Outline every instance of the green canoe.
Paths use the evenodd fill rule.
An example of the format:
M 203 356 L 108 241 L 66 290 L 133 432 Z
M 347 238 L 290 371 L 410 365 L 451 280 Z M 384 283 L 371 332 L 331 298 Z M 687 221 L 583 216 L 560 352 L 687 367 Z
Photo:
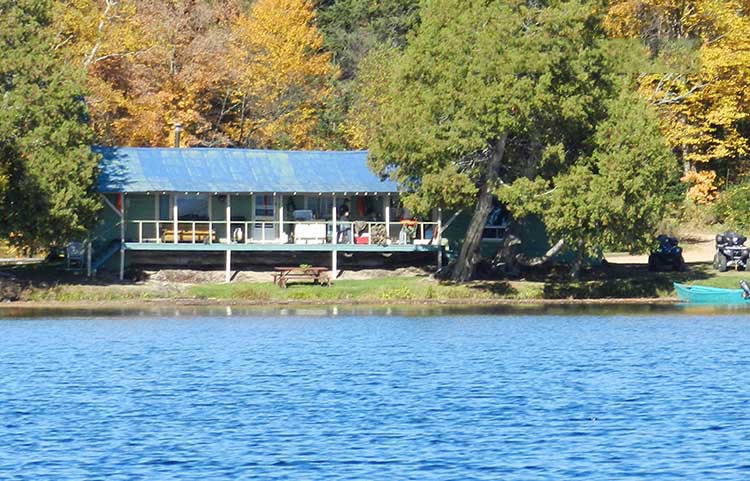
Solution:
M 682 301 L 699 304 L 750 304 L 750 299 L 743 298 L 743 289 L 729 289 L 701 286 L 688 286 L 683 284 L 673 283 L 677 297 Z

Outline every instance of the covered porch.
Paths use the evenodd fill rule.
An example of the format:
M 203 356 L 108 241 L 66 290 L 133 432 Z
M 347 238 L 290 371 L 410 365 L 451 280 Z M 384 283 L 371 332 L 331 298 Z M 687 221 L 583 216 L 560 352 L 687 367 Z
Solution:
M 175 253 L 184 252 L 222 252 L 225 256 L 226 281 L 232 277 L 232 252 L 258 253 L 269 252 L 330 252 L 330 270 L 337 275 L 339 253 L 368 252 L 390 253 L 435 252 L 439 266 L 442 261 L 440 236 L 442 228 L 441 212 L 438 208 L 424 218 L 415 219 L 401 205 L 397 194 L 386 192 L 323 193 L 273 192 L 267 193 L 136 192 L 103 195 L 105 202 L 120 218 L 120 276 L 124 278 L 126 251 Z
M 338 253 L 365 252 L 399 253 L 441 252 L 441 210 L 435 209 L 418 219 L 402 207 L 397 184 L 374 175 L 367 167 L 367 151 L 332 152 L 194 148 L 99 148 L 102 158 L 99 191 L 107 207 L 100 229 L 105 232 L 117 230 L 119 235 L 103 239 L 119 250 L 120 278 L 124 277 L 126 252 L 153 252 L 152 259 L 159 253 L 222 252 L 225 257 L 226 280 L 231 278 L 232 253 L 295 252 L 330 252 L 330 269 L 336 274 Z M 438 255 L 438 266 L 443 257 Z

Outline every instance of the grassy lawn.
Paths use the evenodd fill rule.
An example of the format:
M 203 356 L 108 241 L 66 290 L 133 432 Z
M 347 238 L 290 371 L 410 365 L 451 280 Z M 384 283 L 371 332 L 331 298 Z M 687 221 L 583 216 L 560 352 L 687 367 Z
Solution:
M 573 283 L 564 273 L 549 273 L 529 274 L 526 279 L 515 281 L 498 280 L 473 282 L 466 284 L 442 283 L 426 277 L 393 277 L 363 280 L 338 280 L 330 288 L 302 282 L 289 284 L 287 289 L 278 288 L 270 282 L 240 282 L 228 284 L 203 284 L 197 285 L 145 283 L 141 284 L 108 282 L 102 279 L 90 280 L 79 274 L 72 274 L 57 267 L 46 265 L 30 266 L 9 270 L 25 283 L 20 299 L 29 301 L 90 302 L 103 302 L 165 300 L 172 299 L 206 301 L 222 300 L 253 303 L 298 302 L 333 303 L 446 302 L 490 302 L 495 300 L 575 299 L 640 298 L 661 298 L 674 296 L 672 282 L 678 282 L 736 289 L 741 279 L 750 279 L 750 273 L 732 271 L 719 274 L 707 264 L 694 264 L 684 272 L 649 272 L 643 265 L 612 265 L 584 272 L 582 280 Z
M 488 300 L 502 298 L 516 299 L 531 298 L 538 298 L 542 291 L 542 287 L 533 283 L 520 283 L 515 287 L 506 282 L 476 283 L 462 285 L 439 283 L 425 278 L 405 277 L 393 277 L 377 279 L 337 281 L 330 287 L 324 287 L 307 283 L 291 284 L 284 290 L 270 283 L 253 283 L 211 284 L 192 287 L 185 293 L 190 297 L 202 299 L 223 299 L 273 302 L 278 301 L 354 301 L 358 302 L 425 301 Z

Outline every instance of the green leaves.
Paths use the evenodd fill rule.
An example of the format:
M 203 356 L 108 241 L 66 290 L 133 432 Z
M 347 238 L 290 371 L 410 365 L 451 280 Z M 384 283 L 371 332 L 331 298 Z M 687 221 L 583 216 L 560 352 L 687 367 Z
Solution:
M 571 157 L 585 149 L 595 123 L 602 115 L 602 102 L 609 90 L 605 59 L 597 44 L 597 11 L 586 1 L 553 2 L 550 7 L 530 7 L 521 0 L 486 1 L 433 0 L 424 2 L 420 13 L 421 22 L 402 55 L 393 64 L 391 78 L 379 112 L 379 122 L 371 148 L 372 165 L 405 185 L 412 185 L 414 179 L 441 173 L 449 183 L 458 173 L 477 187 L 482 186 L 488 150 L 504 132 L 510 136 L 500 175 L 509 184 L 519 177 L 543 176 L 549 179 L 560 169 L 568 167 Z M 462 193 L 452 202 L 471 206 L 477 198 L 468 189 L 461 189 Z M 444 196 L 435 196 L 433 202 L 444 202 Z
M 720 222 L 724 223 L 728 229 L 740 230 L 746 232 L 750 227 L 750 217 L 748 214 L 750 211 L 750 184 L 746 183 L 742 183 L 733 186 L 722 192 L 717 201 L 715 207 L 716 214 Z
M 639 251 L 649 247 L 657 226 L 672 198 L 672 189 L 678 184 L 679 166 L 660 133 L 657 116 L 635 93 L 624 93 L 607 103 L 608 118 L 599 124 L 594 137 L 595 147 L 590 157 L 581 159 L 570 169 L 557 175 L 553 180 L 554 187 L 547 196 L 527 187 L 529 181 L 517 181 L 508 192 L 529 192 L 534 202 L 501 191 L 500 196 L 511 203 L 512 211 L 523 214 L 531 212 L 540 214 L 552 237 L 564 238 L 568 245 L 580 245 L 586 253 L 595 253 L 605 249 Z
M 93 222 L 98 203 L 92 189 L 95 178 L 96 160 L 90 149 L 91 132 L 86 123 L 86 109 L 83 101 L 82 72 L 70 67 L 52 46 L 46 29 L 49 24 L 49 3 L 42 0 L 27 0 L 16 2 L 0 0 L 0 219 L 0 234 L 20 246 L 39 247 L 64 241 L 72 237 L 82 235 Z

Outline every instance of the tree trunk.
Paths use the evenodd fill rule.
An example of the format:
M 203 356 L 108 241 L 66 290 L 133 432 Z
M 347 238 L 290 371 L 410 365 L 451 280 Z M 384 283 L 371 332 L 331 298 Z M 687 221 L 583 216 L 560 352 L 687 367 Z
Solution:
M 565 244 L 564 239 L 560 239 L 557 243 L 548 250 L 544 255 L 537 257 L 531 257 L 521 254 L 517 254 L 515 257 L 515 261 L 519 264 L 528 267 L 535 267 L 540 266 L 548 262 L 564 248 Z
M 572 280 L 576 281 L 580 280 L 580 274 L 583 267 L 584 255 L 583 242 L 579 241 L 575 252 L 573 260 L 571 264 L 571 270 L 570 274 Z
M 505 275 L 510 278 L 516 278 L 520 275 L 522 267 L 538 267 L 547 263 L 565 247 L 565 242 L 561 239 L 542 256 L 534 257 L 530 257 L 520 252 L 522 241 L 514 231 L 514 229 L 509 229 L 506 233 L 502 247 L 496 256 L 495 265 L 502 264 Z
M 457 260 L 452 273 L 452 280 L 459 282 L 465 282 L 471 280 L 475 273 L 476 265 L 479 259 L 479 252 L 482 235 L 488 216 L 492 210 L 494 197 L 491 190 L 496 186 L 498 171 L 505 153 L 507 133 L 503 133 L 495 145 L 491 156 L 487 163 L 483 181 L 478 197 L 475 209 Z

